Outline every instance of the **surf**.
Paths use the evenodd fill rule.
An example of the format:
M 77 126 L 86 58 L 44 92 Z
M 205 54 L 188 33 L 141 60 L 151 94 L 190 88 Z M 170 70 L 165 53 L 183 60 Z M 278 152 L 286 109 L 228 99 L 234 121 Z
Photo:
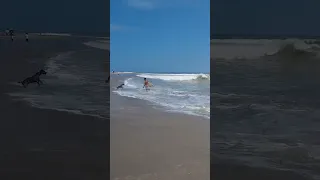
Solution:
M 114 89 L 113 92 L 121 96 L 132 98 L 139 99 L 151 102 L 155 107 L 160 107 L 166 111 L 175 112 L 198 116 L 209 118 L 210 116 L 210 96 L 209 94 L 210 90 L 209 86 L 208 75 L 204 74 L 169 74 L 147 73 L 135 73 L 131 74 L 122 74 L 123 77 L 124 87 L 123 89 Z M 149 82 L 153 84 L 153 87 L 150 87 L 150 91 L 146 92 L 142 87 L 143 85 L 143 78 L 147 78 Z M 204 83 L 189 83 L 193 81 L 197 81 L 203 78 L 205 79 Z
M 95 40 L 97 41 L 92 41 L 84 42 L 83 44 L 87 46 L 99 49 L 106 50 L 110 50 L 110 45 L 109 40 Z
M 161 74 L 145 73 L 141 73 L 143 74 L 139 74 L 136 76 L 151 79 L 157 79 L 165 81 L 186 81 L 203 80 L 210 80 L 210 74 L 201 74 L 203 73 L 197 74 Z
M 99 51 L 101 50 L 91 49 L 87 51 L 78 50 L 58 53 L 57 55 L 47 59 L 44 65 L 48 75 L 42 78 L 45 84 L 39 88 L 35 86 L 25 89 L 18 88 L 14 93 L 7 94 L 17 100 L 22 100 L 28 102 L 31 106 L 44 109 L 50 109 L 60 111 L 64 111 L 76 114 L 87 115 L 97 117 L 100 119 L 105 119 L 109 117 L 109 113 L 104 110 L 109 107 L 107 103 L 109 98 L 108 87 L 107 90 L 104 82 L 106 75 L 105 73 L 100 71 L 100 64 L 104 59 L 105 55 Z M 88 57 L 95 57 L 89 60 Z
M 320 44 L 317 40 L 313 39 L 212 39 L 211 42 L 211 55 L 213 59 L 234 60 L 245 59 L 250 60 L 259 59 L 263 59 L 267 57 L 271 57 L 290 58 L 298 56 L 301 58 L 305 58 L 316 57 L 320 55 Z

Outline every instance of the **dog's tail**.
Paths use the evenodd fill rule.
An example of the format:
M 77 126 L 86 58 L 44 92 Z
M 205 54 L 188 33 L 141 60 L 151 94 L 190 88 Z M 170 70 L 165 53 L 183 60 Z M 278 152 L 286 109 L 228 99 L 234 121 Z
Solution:
M 18 81 L 20 82 L 16 82 L 18 83 L 22 83 L 22 81 Z

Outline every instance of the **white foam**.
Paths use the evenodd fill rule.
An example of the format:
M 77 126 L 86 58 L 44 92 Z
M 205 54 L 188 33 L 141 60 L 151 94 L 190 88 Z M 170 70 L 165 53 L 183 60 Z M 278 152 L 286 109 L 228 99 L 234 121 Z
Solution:
M 68 62 L 68 61 L 70 57 L 74 52 L 65 52 L 67 53 L 62 53 L 56 56 L 51 58 L 46 62 L 45 66 L 48 73 L 45 77 L 48 81 L 54 82 L 56 84 L 69 84 L 67 85 L 76 84 L 82 84 L 86 83 L 84 77 L 81 75 L 77 74 L 73 74 L 73 71 L 75 71 L 77 66 L 70 68 L 70 67 L 63 64 L 64 63 Z M 51 78 L 57 78 L 57 80 L 53 79 Z
M 130 79 L 126 79 L 124 82 L 125 86 L 126 86 L 130 88 L 138 88 L 135 84 L 131 83 L 130 82 L 132 78 L 128 78 Z
M 151 90 L 147 92 L 142 87 L 144 82 L 139 78 L 135 77 L 131 77 L 124 81 L 124 89 L 116 89 L 112 91 L 121 96 L 139 99 L 148 101 L 161 106 L 165 108 L 166 110 L 174 112 L 178 112 L 187 114 L 200 116 L 208 118 L 210 117 L 210 98 L 209 94 L 204 94 L 199 91 L 200 87 L 196 84 L 184 83 L 180 84 L 179 87 L 175 86 L 175 83 L 170 82 L 159 84 L 157 84 L 161 82 L 154 81 L 155 86 L 151 88 Z M 201 85 L 203 89 L 206 86 Z
M 271 40 L 267 39 L 212 39 L 211 42 L 211 57 L 215 58 L 228 59 L 249 59 L 258 58 L 267 55 L 272 55 L 278 52 L 282 48 L 287 45 L 293 45 L 296 49 L 305 50 L 311 50 L 315 48 L 320 48 L 318 44 L 311 43 L 315 41 L 314 39 L 287 39 L 283 40 L 279 39 L 275 39 Z M 306 41 L 312 42 L 307 44 Z
M 135 72 L 112 72 L 110 73 L 117 74 L 131 74 Z
M 48 33 L 40 33 L 41 35 L 48 36 L 71 36 L 71 34 L 65 33 L 50 33 L 46 32 Z
M 158 98 L 160 96 L 154 95 L 144 95 L 138 94 L 134 92 L 123 91 L 119 90 L 112 91 L 121 96 L 123 96 L 133 98 L 150 101 L 151 102 L 158 105 L 165 107 L 166 110 L 172 112 L 176 112 L 183 113 L 191 115 L 199 116 L 207 118 L 210 118 L 210 107 L 202 107 L 204 106 L 198 104 L 194 104 L 192 105 L 185 102 L 167 102 L 165 101 L 167 100 L 162 97 Z
M 57 62 L 59 61 L 69 57 L 73 52 L 70 51 L 70 52 L 63 53 L 59 54 L 56 56 L 51 58 L 47 61 L 45 65 L 46 69 L 46 70 L 49 74 L 53 74 L 59 70 L 63 65 Z
M 96 40 L 98 41 L 93 41 L 85 42 L 84 44 L 88 46 L 100 49 L 106 50 L 110 50 L 110 44 L 109 42 L 111 41 L 105 40 Z
M 143 74 L 139 74 L 136 76 L 140 77 L 152 79 L 158 79 L 166 81 L 187 81 L 201 79 L 201 78 L 206 79 L 210 79 L 210 75 L 208 74 L 157 74 L 145 73 Z

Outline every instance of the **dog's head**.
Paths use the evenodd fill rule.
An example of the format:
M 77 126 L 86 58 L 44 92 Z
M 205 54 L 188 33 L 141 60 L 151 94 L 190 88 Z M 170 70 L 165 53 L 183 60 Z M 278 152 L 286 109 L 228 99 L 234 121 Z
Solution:
M 44 75 L 48 73 L 44 70 L 42 68 L 39 72 L 40 74 L 44 74 Z

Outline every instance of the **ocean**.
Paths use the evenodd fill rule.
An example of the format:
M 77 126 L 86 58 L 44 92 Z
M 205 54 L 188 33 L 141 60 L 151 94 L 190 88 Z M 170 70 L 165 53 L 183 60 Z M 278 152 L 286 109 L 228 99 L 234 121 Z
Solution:
M 32 106 L 44 109 L 50 109 L 78 114 L 94 116 L 103 119 L 107 119 L 109 116 L 109 92 L 109 87 L 105 82 L 109 74 L 108 55 L 109 43 L 106 39 L 96 38 L 85 38 L 85 41 L 79 40 L 79 44 L 71 51 L 63 52 L 59 52 L 54 56 L 48 57 L 43 68 L 48 74 L 41 76 L 41 79 L 45 84 L 39 87 L 36 83 L 28 85 L 28 88 L 24 88 L 16 82 L 12 82 L 11 85 L 20 86 L 22 88 L 14 88 L 17 90 L 8 94 L 16 100 L 23 100 L 27 102 Z M 34 63 L 35 59 L 29 59 L 30 63 Z M 67 40 L 73 40 L 71 36 Z M 34 74 L 39 70 L 36 68 Z M 25 77 L 31 76 L 33 74 L 30 74 Z
M 107 119 L 109 115 L 109 85 L 105 83 L 110 71 L 107 64 L 108 51 L 110 47 L 109 40 L 102 38 L 88 38 L 91 40 L 82 41 L 71 51 L 59 52 L 54 56 L 47 58 L 44 69 L 48 73 L 40 77 L 45 83 L 40 87 L 36 84 L 30 84 L 28 88 L 24 88 L 16 82 L 11 82 L 11 84 L 17 87 L 14 92 L 8 93 L 15 100 L 22 100 L 27 102 L 32 106 L 44 109 L 50 109 L 78 114 L 94 116 L 103 119 Z M 112 74 L 111 79 L 115 76 L 120 76 L 124 81 L 119 83 L 125 83 L 124 89 L 119 90 L 111 89 L 112 93 L 126 97 L 144 100 L 151 103 L 153 107 L 162 111 L 176 112 L 210 118 L 210 75 L 206 73 L 183 74 L 175 73 L 120 73 L 118 74 Z M 154 85 L 148 93 L 142 89 L 144 76 Z M 68 35 L 62 34 L 68 38 L 72 38 L 72 35 Z M 55 36 L 60 35 L 51 33 L 47 35 Z M 30 59 L 30 63 L 34 63 L 35 59 Z M 34 69 L 35 73 L 39 69 Z
M 122 73 L 116 73 L 111 75 L 111 79 L 115 76 L 122 76 L 117 83 L 120 84 L 124 83 L 123 89 L 112 89 L 111 91 L 118 95 L 147 101 L 151 103 L 153 107 L 164 111 L 181 113 L 209 118 L 210 118 L 210 75 L 203 73 L 190 74 L 184 73 L 147 73 L 127 72 Z M 143 78 L 147 78 L 153 85 L 148 92 L 143 88 Z
M 212 162 L 219 163 L 219 162 L 244 165 L 262 168 L 292 171 L 316 179 L 320 179 L 320 120 L 319 116 L 320 110 L 320 72 L 320 43 L 315 39 L 212 39 L 211 44 L 211 76 L 213 76 L 211 83 L 211 145 Z

